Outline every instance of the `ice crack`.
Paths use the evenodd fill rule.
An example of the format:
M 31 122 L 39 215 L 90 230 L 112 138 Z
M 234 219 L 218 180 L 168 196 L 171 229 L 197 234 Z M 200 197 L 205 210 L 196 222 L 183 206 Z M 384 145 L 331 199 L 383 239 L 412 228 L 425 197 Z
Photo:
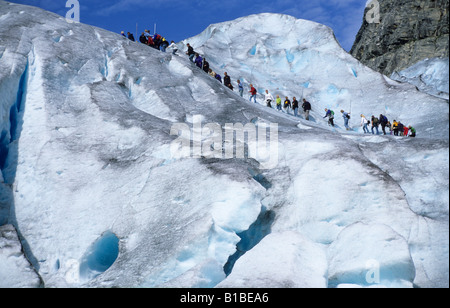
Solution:
M 241 239 L 239 243 L 236 246 L 236 252 L 230 256 L 227 262 L 224 267 L 224 272 L 228 277 L 231 273 L 235 264 L 238 260 L 241 257 L 248 251 L 254 247 L 266 236 L 271 233 L 271 227 L 275 217 L 274 211 L 266 209 L 263 205 L 260 214 L 257 219 L 247 230 L 237 234 Z

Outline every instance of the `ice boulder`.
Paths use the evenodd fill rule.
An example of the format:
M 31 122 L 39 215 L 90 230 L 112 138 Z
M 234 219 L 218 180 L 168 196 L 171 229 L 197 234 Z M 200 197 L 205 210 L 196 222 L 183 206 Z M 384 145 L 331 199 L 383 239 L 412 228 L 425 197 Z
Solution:
M 339 235 L 336 241 L 331 244 L 328 250 L 329 266 L 329 283 L 330 287 L 337 286 L 341 284 L 351 284 L 363 286 L 383 285 L 387 287 L 412 287 L 415 276 L 415 268 L 410 253 L 407 241 L 387 225 L 356 223 L 344 229 Z
M 327 263 L 324 246 L 313 242 L 300 234 L 292 231 L 273 233 L 267 236 L 253 249 L 241 257 L 236 263 L 231 274 L 216 287 L 225 288 L 234 287 L 241 288 L 323 288 L 327 287 L 327 279 L 326 275 Z

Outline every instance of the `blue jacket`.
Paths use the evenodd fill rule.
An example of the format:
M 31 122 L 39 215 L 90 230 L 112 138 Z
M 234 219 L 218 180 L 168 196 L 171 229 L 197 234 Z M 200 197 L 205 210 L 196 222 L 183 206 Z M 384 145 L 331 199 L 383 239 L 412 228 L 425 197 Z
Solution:
M 334 117 L 333 112 L 332 114 L 332 110 L 328 110 L 326 113 L 326 116 L 325 114 L 324 118 L 327 117 Z
M 203 64 L 203 58 L 200 56 L 199 56 L 195 59 L 195 63 L 198 67 L 202 68 Z

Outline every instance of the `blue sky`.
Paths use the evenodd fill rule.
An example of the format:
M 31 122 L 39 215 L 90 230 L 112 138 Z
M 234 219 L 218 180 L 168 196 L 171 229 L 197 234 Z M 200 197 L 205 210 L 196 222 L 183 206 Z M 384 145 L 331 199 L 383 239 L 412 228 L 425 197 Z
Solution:
M 229 21 L 241 17 L 259 13 L 280 13 L 325 24 L 333 29 L 338 40 L 346 50 L 350 50 L 356 35 L 362 23 L 365 7 L 367 0 L 263 0 L 257 1 L 237 0 L 111 0 L 78 0 L 80 4 L 80 22 L 116 32 L 125 31 L 136 32 L 136 23 L 140 34 L 145 29 L 153 30 L 153 24 L 157 24 L 157 31 L 170 40 L 177 42 L 196 35 L 200 33 L 211 24 L 220 22 Z M 8 0 L 12 2 L 36 6 L 53 12 L 63 16 L 67 14 L 66 0 Z

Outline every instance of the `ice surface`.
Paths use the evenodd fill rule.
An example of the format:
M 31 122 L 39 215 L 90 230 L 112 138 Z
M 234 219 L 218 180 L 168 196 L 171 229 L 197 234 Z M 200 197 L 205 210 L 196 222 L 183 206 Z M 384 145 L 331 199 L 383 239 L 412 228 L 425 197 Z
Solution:
M 431 95 L 443 98 L 449 100 L 449 58 L 434 58 L 432 59 L 426 59 L 417 63 L 406 69 L 399 72 L 394 72 L 391 77 L 393 79 L 398 81 L 405 82 L 415 85 L 420 90 Z
M 385 224 L 364 224 L 359 222 L 349 226 L 339 234 L 338 238 L 331 244 L 328 250 L 329 260 L 329 286 L 336 286 L 342 283 L 351 283 L 363 286 L 369 286 L 375 283 L 389 287 L 403 287 L 409 285 L 411 288 L 415 275 L 415 268 L 410 254 L 408 245 L 404 237 L 398 234 Z
M 209 27 L 199 36 L 189 40 L 194 47 L 205 54 L 215 70 L 227 70 L 235 82 L 237 78 L 277 94 L 308 98 L 313 104 L 312 121 L 306 121 L 243 99 L 194 66 L 184 55 L 174 56 L 154 50 L 106 31 L 82 24 L 69 24 L 59 16 L 37 9 L 0 1 L 0 162 L 0 225 L 14 225 L 20 238 L 10 239 L 10 233 L 0 236 L 0 264 L 7 264 L 8 272 L 0 271 L 2 282 L 17 286 L 77 287 L 375 287 L 448 287 L 448 212 L 448 106 L 447 101 L 418 92 L 413 86 L 398 83 L 365 67 L 342 50 L 328 27 L 282 15 L 263 14 Z M 195 134 L 200 129 L 194 127 L 199 119 L 204 124 L 216 124 L 223 129 L 227 123 L 261 126 L 265 123 L 278 123 L 278 162 L 273 168 L 263 168 L 264 161 L 253 158 L 188 158 L 171 156 L 171 144 L 177 138 L 169 133 L 174 123 L 185 123 Z M 417 126 L 419 139 L 366 135 L 356 128 L 348 133 L 342 130 L 342 118 L 336 117 L 337 127 L 331 129 L 321 119 L 324 107 L 351 110 L 351 124 L 359 126 L 359 113 L 386 113 Z M 21 248 L 29 262 L 16 262 L 12 259 Z M 234 264 L 226 275 L 230 257 Z
M 22 247 L 15 229 L 13 225 L 4 225 L 0 227 L 0 278 L 1 276 L 0 285 L 1 288 L 17 288 L 21 287 L 34 288 L 41 286 L 41 282 L 39 277 L 31 265 L 27 260 L 22 251 Z
M 297 233 L 290 231 L 279 233 L 272 233 L 266 237 L 253 249 L 240 258 L 233 271 L 224 281 L 220 283 L 217 287 L 231 288 L 323 288 L 327 286 L 327 265 L 326 250 L 324 246 L 311 241 Z

